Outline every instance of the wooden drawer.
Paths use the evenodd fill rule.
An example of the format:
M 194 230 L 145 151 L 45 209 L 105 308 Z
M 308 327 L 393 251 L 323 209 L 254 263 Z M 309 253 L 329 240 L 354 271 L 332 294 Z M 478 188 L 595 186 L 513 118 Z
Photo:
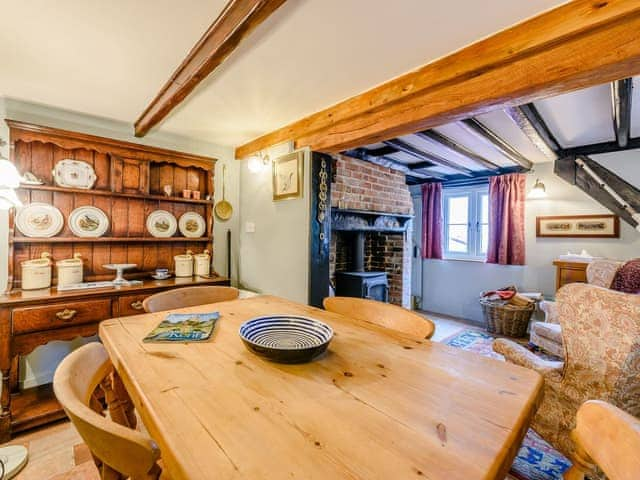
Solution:
M 64 328 L 73 325 L 96 322 L 112 317 L 111 312 L 111 299 L 101 299 L 53 304 L 32 307 L 16 308 L 13 312 L 13 334 L 15 335 L 38 331 Z
M 119 304 L 119 316 L 124 316 L 135 315 L 140 314 L 145 312 L 142 306 L 143 300 L 149 295 L 125 295 L 118 298 Z

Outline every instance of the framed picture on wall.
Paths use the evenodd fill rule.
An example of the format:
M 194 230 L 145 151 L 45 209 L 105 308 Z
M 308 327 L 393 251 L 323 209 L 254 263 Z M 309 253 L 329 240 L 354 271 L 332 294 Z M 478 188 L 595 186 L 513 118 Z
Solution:
M 536 217 L 536 237 L 542 237 L 592 238 L 619 238 L 620 232 L 619 217 L 615 215 L 604 214 L 602 215 L 584 215 L 562 216 L 542 216 Z
M 298 198 L 302 196 L 303 178 L 304 152 L 300 151 L 279 157 L 272 163 L 273 187 L 273 201 L 277 200 Z

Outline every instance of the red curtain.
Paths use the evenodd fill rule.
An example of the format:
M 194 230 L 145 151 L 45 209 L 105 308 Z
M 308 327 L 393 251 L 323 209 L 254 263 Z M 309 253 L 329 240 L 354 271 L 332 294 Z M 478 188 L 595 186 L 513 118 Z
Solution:
M 422 258 L 441 259 L 442 257 L 443 226 L 442 209 L 442 183 L 427 183 L 422 185 Z
M 493 263 L 505 265 L 525 265 L 525 243 L 524 222 L 525 200 L 525 184 L 526 178 L 525 174 L 509 174 L 490 177 L 489 192 L 489 234 L 487 258 L 487 263 Z

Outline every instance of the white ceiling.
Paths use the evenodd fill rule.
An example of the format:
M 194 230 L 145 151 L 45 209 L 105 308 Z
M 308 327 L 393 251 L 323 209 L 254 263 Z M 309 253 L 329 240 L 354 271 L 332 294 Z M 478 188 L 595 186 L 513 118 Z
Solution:
M 531 16 L 564 2 L 560 0 L 452 0 L 445 2 L 418 0 L 290 0 L 270 18 L 176 111 L 159 128 L 163 130 L 225 145 L 237 145 L 361 92 Z M 106 2 L 99 0 L 36 0 L 22 1 L 0 0 L 0 10 L 5 21 L 0 29 L 0 96 L 7 96 L 133 123 L 225 4 L 225 0 L 113 0 Z

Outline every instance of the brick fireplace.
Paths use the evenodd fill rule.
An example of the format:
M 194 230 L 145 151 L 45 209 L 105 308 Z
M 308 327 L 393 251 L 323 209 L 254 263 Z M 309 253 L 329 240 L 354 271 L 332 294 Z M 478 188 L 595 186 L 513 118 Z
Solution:
M 340 155 L 335 162 L 331 196 L 332 212 L 332 224 L 329 261 L 331 284 L 336 285 L 336 272 L 346 272 L 354 269 L 354 236 L 364 232 L 364 272 L 387 272 L 389 302 L 407 307 L 410 306 L 411 269 L 411 241 L 413 208 L 409 191 L 403 174 L 390 169 Z

